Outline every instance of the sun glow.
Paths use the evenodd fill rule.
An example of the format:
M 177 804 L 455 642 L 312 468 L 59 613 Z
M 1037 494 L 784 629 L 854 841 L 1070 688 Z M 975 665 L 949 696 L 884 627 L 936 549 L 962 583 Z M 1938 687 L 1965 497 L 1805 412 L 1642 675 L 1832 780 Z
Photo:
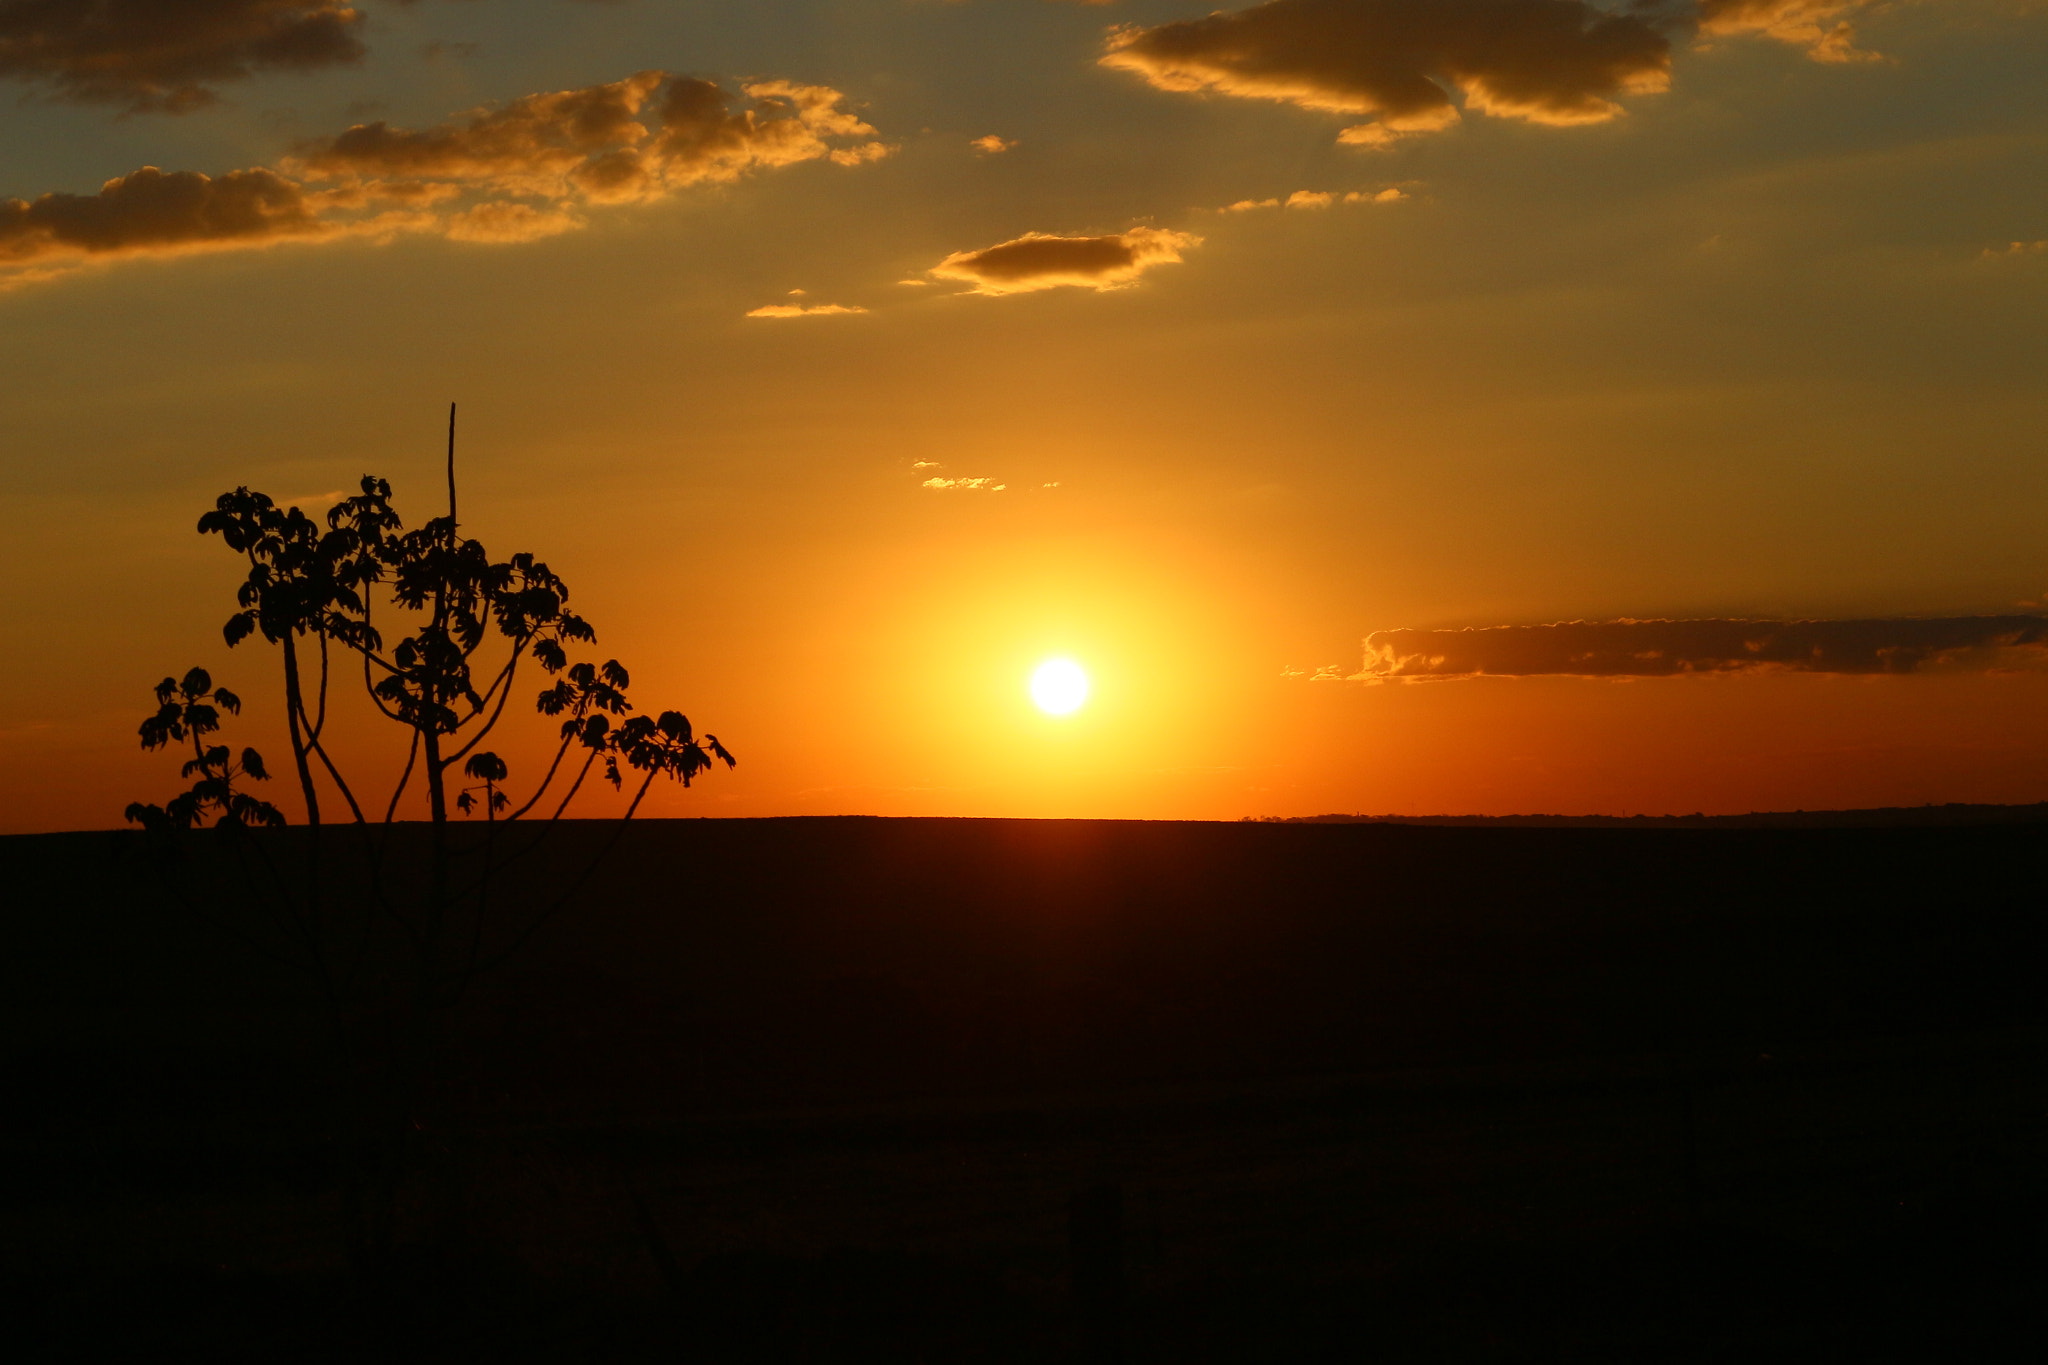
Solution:
M 1051 715 L 1061 716 L 1070 714 L 1084 704 L 1089 694 L 1089 679 L 1080 666 L 1071 660 L 1062 658 L 1045 661 L 1035 670 L 1030 681 L 1030 692 L 1038 708 Z

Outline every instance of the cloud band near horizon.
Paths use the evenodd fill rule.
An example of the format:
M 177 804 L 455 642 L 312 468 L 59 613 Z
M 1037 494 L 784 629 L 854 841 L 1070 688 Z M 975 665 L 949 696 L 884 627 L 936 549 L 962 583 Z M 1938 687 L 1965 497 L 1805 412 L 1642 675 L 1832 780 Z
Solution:
M 1367 682 L 1504 676 L 1657 677 L 1683 674 L 1779 671 L 1843 674 L 1906 674 L 1932 665 L 1984 669 L 2048 662 L 2048 616 L 2014 615 L 1945 618 L 1772 621 L 1732 619 L 1583 621 L 1443 630 L 1398 629 L 1375 632 L 1364 639 L 1364 668 L 1350 680 Z

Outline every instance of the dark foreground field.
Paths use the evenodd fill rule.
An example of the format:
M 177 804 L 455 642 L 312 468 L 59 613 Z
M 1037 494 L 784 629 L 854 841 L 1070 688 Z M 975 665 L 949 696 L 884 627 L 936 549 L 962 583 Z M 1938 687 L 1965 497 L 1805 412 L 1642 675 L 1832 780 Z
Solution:
M 369 1305 L 344 1264 L 317 1002 L 246 949 L 189 922 L 163 877 L 231 916 L 237 881 L 204 858 L 166 875 L 128 834 L 0 839 L 8 940 L 0 988 L 5 1341 L 33 1358 L 949 1360 L 2000 1360 L 2040 1354 L 2048 1289 L 2048 921 L 2041 912 L 2046 823 L 1831 829 L 1581 829 L 828 819 L 652 823 L 631 831 L 579 910 L 545 931 L 515 969 L 486 981 L 446 1050 L 441 1137 L 398 1287 Z M 582 826 L 527 862 L 516 885 L 539 895 L 605 834 Z

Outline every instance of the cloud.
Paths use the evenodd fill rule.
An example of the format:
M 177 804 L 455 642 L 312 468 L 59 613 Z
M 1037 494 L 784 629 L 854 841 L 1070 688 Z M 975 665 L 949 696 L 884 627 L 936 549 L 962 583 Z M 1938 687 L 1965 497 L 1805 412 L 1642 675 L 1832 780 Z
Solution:
M 998 135 L 990 134 L 971 141 L 969 145 L 984 155 L 993 155 L 1006 152 L 1019 144 L 1014 140 L 1007 140 Z
M 1669 86 L 1671 38 L 1766 38 L 1802 47 L 1817 62 L 1878 60 L 1858 47 L 1848 17 L 1870 0 L 1645 0 L 1605 7 L 1580 0 L 1271 0 L 1262 5 L 1152 26 L 1129 24 L 1111 29 L 1100 64 L 1136 73 L 1158 89 L 1276 100 L 1323 112 L 1374 117 L 1340 131 L 1341 144 L 1386 147 L 1404 136 L 1443 129 L 1460 121 L 1459 95 L 1465 110 L 1550 125 L 1596 124 L 1620 116 L 1622 96 L 1660 92 Z
M 445 225 L 445 236 L 455 241 L 494 243 L 522 243 L 560 234 L 582 226 L 581 220 L 564 210 L 541 208 L 520 201 L 493 201 L 478 204 L 449 218 Z
M 1149 27 L 1127 25 L 1111 30 L 1102 65 L 1137 73 L 1158 89 L 1279 100 L 1318 111 L 1375 116 L 1375 122 L 1347 130 L 1343 140 L 1363 144 L 1446 127 L 1461 117 L 1448 91 L 1461 92 L 1467 110 L 1555 125 L 1601 122 L 1622 113 L 1615 97 L 1663 90 L 1669 83 L 1669 40 L 1651 20 L 1570 0 L 1273 0 L 1261 6 Z
M 445 58 L 456 60 L 469 60 L 482 54 L 482 44 L 475 42 L 433 40 L 419 48 L 422 59 L 429 62 L 437 62 Z
M 2048 240 L 2037 240 L 2033 241 L 2014 241 L 2005 246 L 1984 248 L 1980 254 L 1980 259 L 1988 260 L 2024 257 L 2048 252 Z
M 0 75 L 48 86 L 68 100 L 122 105 L 133 112 L 185 113 L 217 102 L 216 85 L 244 79 L 261 70 L 310 70 L 359 61 L 365 50 L 358 36 L 365 15 L 338 0 L 0 0 Z
M 1364 641 L 1364 666 L 1353 680 L 1370 681 L 1498 676 L 1562 675 L 1596 677 L 1646 677 L 1693 673 L 1788 671 L 1851 674 L 1911 673 L 1926 665 L 1985 668 L 2048 661 L 2048 617 L 2030 615 L 1923 619 L 1768 621 L 1721 619 L 1582 622 L 1444 630 L 1392 630 L 1375 632 Z
M 832 304 L 809 306 L 779 304 L 760 307 L 748 312 L 745 316 L 749 318 L 780 319 L 821 316 L 865 314 L 868 310 L 863 307 Z
M 1293 192 L 1284 199 L 1273 197 L 1260 200 L 1246 199 L 1235 202 L 1215 211 L 1225 213 L 1238 213 L 1280 208 L 1305 209 L 1319 209 L 1341 204 L 1393 203 L 1407 198 L 1405 192 L 1397 188 L 1389 188 L 1378 191 L 1353 191 L 1340 194 L 1336 192 L 1301 190 Z
M 920 486 L 924 488 L 938 490 L 990 491 L 1006 491 L 1007 485 L 989 477 L 969 478 L 953 478 L 933 477 L 924 481 Z
M 826 87 L 762 80 L 745 85 L 737 101 L 712 82 L 651 71 L 602 85 L 532 95 L 419 131 L 370 122 L 304 145 L 277 167 L 240 170 L 218 177 L 146 167 L 106 183 L 97 196 L 54 193 L 33 200 L 0 200 L 0 286 L 46 276 L 86 260 L 351 236 L 385 238 L 399 231 L 430 231 L 470 244 L 524 242 L 580 228 L 587 206 L 654 200 L 703 183 L 730 183 L 752 172 L 821 159 L 856 165 L 889 153 L 870 126 L 844 108 L 846 96 Z
M 1140 227 L 1117 234 L 1098 236 L 1061 236 L 1034 232 L 978 251 L 953 253 L 927 272 L 936 278 L 968 282 L 976 286 L 972 292 L 989 295 L 1019 293 L 1070 285 L 1105 290 L 1128 286 L 1152 266 L 1181 261 L 1180 251 L 1199 245 L 1201 238 L 1177 231 Z
M 145 166 L 131 174 L 106 181 L 97 195 L 47 193 L 32 201 L 0 200 L 0 262 L 10 266 L 53 258 L 157 254 L 265 245 L 281 240 L 323 237 L 339 230 L 318 218 L 303 188 L 266 169 L 239 170 L 216 178 L 193 172 L 167 172 Z
M 1837 63 L 1883 60 L 1879 55 L 1856 48 L 1854 27 L 1843 17 L 1862 8 L 1865 0 L 1698 0 L 1696 13 L 1699 32 L 1714 37 L 1756 35 L 1803 47 L 1814 61 Z
M 383 121 L 356 125 L 339 135 L 303 145 L 287 164 L 306 178 L 358 180 L 421 179 L 456 183 L 504 192 L 605 203 L 649 200 L 701 182 L 728 183 L 749 172 L 823 158 L 847 165 L 877 159 L 893 149 L 875 140 L 839 146 L 849 139 L 871 139 L 876 130 L 842 107 L 846 96 L 827 87 L 759 80 L 741 88 L 752 106 L 733 109 L 730 95 L 711 81 L 646 71 L 616 82 L 579 89 L 535 94 L 423 130 L 395 128 Z

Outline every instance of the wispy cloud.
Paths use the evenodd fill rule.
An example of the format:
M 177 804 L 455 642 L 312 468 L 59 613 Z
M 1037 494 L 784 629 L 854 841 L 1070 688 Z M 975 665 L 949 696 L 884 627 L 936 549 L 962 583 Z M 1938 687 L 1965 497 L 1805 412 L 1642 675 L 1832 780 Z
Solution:
M 2048 251 L 2048 240 L 2036 240 L 2034 241 L 2013 241 L 2006 245 L 1984 248 L 1980 255 L 1980 259 L 1991 260 L 2017 258 L 2041 254 Z
M 1006 491 L 1008 485 L 990 477 L 960 478 L 935 477 L 924 480 L 920 487 L 933 490 L 984 491 L 995 492 Z
M 1700 33 L 1714 37 L 1758 35 L 1804 48 L 1815 61 L 1834 63 L 1881 60 L 1880 55 L 1857 48 L 1855 31 L 1847 16 L 1865 7 L 1866 0 L 1698 0 L 1695 16 Z
M 745 316 L 749 318 L 776 319 L 788 319 L 808 317 L 864 314 L 868 311 L 865 307 L 828 304 L 811 306 L 779 304 L 759 307 L 749 311 Z
M 702 182 L 730 183 L 747 172 L 824 158 L 846 165 L 877 159 L 892 149 L 872 138 L 876 130 L 843 108 L 845 95 L 827 87 L 759 80 L 741 87 L 747 103 L 734 107 L 730 94 L 710 81 L 647 70 L 614 83 L 529 96 L 418 131 L 374 121 L 302 146 L 285 166 L 303 178 L 360 183 L 431 181 L 560 200 L 578 198 L 600 203 L 647 200 Z
M 927 272 L 937 278 L 972 283 L 976 294 L 1001 295 L 1068 286 L 1105 290 L 1121 288 L 1134 283 L 1143 272 L 1157 265 L 1180 262 L 1182 251 L 1200 244 L 1200 237 L 1169 230 L 1140 227 L 1121 233 L 1096 236 L 1062 236 L 1034 232 L 981 250 L 953 253 Z
M 1241 213 L 1272 209 L 1323 209 L 1334 205 L 1385 204 L 1402 201 L 1408 197 L 1403 190 L 1392 187 L 1376 191 L 1353 191 L 1347 192 L 1296 190 L 1284 198 L 1275 196 L 1264 199 L 1243 199 L 1217 210 L 1221 213 Z
M 982 155 L 997 155 L 1012 149 L 1019 144 L 1015 141 L 1006 139 L 996 134 L 989 134 L 971 141 L 969 145 Z
M 458 241 L 508 244 L 532 241 L 570 231 L 582 226 L 582 219 L 562 209 L 536 206 L 521 201 L 488 201 L 450 216 L 442 226 L 447 238 Z
M 1542 625 L 1436 630 L 1397 629 L 1375 632 L 1364 641 L 1364 666 L 1352 680 L 1373 681 L 1500 676 L 1564 675 L 1594 677 L 1654 677 L 1680 674 L 1785 671 L 1851 674 L 1898 674 L 1933 666 L 1984 668 L 2048 665 L 2048 617 L 2027 615 L 1953 618 L 1768 621 L 1734 619 L 1577 621 Z

